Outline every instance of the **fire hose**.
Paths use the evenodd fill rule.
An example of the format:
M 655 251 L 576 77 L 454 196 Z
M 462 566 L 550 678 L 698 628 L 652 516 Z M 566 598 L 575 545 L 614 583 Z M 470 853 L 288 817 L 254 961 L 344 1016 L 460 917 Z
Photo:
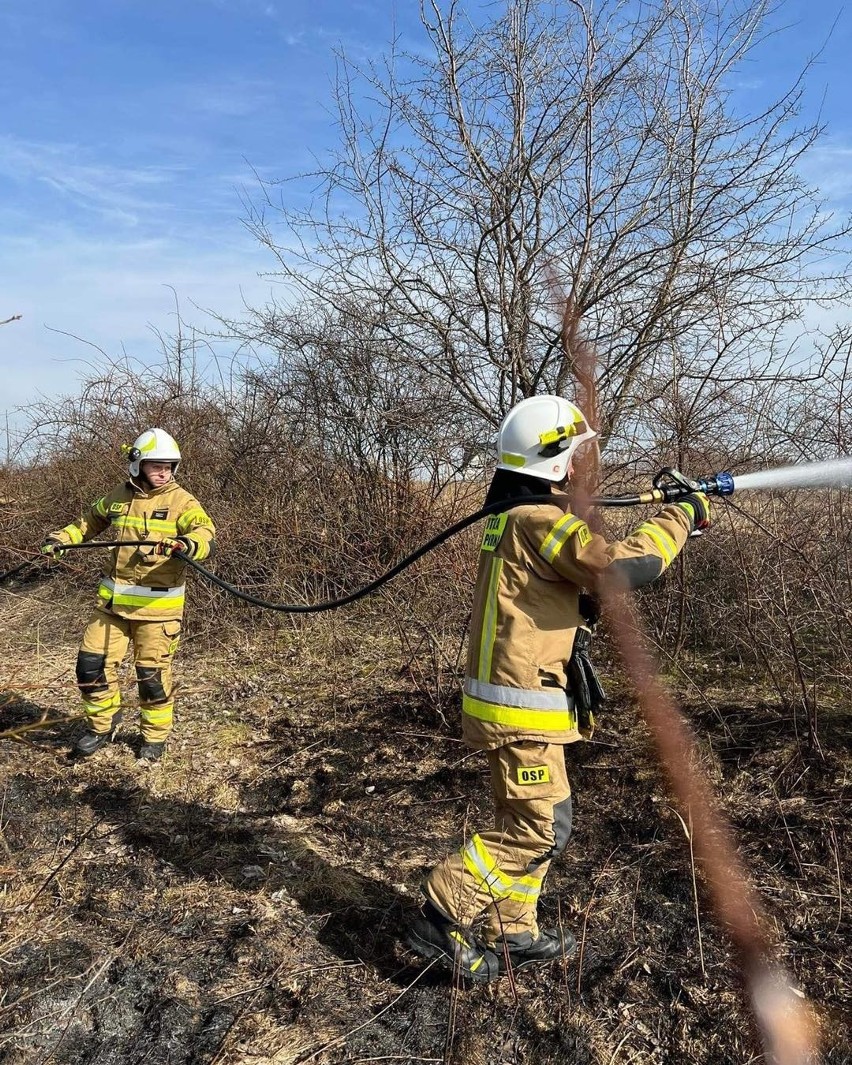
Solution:
M 319 613 L 348 605 L 372 593 L 424 556 L 458 533 L 486 517 L 509 510 L 516 506 L 553 503 L 553 494 L 542 494 L 497 501 L 482 508 L 451 525 L 377 578 L 353 592 L 339 598 L 312 604 L 297 604 L 272 602 L 251 594 L 224 580 L 185 553 L 176 551 L 175 555 L 197 572 L 206 580 L 238 599 L 260 608 L 287 613 Z M 653 478 L 651 490 L 632 494 L 594 497 L 589 501 L 591 506 L 606 507 L 627 507 L 657 503 L 669 503 L 696 491 L 715 496 L 727 496 L 734 492 L 734 479 L 730 473 L 723 472 L 696 480 L 690 479 L 672 467 L 666 467 Z M 77 544 L 61 545 L 61 551 L 106 548 L 156 546 L 160 541 L 138 540 L 101 540 Z M 27 560 L 0 575 L 0 584 L 13 577 L 42 555 Z

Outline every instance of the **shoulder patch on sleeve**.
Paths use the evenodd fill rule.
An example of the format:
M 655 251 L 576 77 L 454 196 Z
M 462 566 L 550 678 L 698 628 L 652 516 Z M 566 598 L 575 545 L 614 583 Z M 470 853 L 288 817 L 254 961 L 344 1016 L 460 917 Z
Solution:
M 584 548 L 592 541 L 592 534 L 588 526 L 584 523 L 576 530 L 576 535 L 580 549 Z
M 490 515 L 487 521 L 485 527 L 481 548 L 482 551 L 493 552 L 498 546 L 503 535 L 508 518 L 508 512 Z

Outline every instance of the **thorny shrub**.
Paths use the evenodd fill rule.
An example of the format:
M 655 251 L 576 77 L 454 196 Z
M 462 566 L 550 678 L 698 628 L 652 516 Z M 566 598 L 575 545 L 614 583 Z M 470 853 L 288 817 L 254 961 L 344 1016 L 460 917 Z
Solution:
M 357 407 L 350 402 L 359 387 L 335 389 L 328 379 L 311 388 L 288 379 L 248 373 L 226 388 L 203 383 L 194 368 L 170 361 L 164 377 L 140 379 L 131 365 L 116 365 L 87 384 L 79 396 L 34 406 L 26 459 L 0 466 L 0 573 L 30 557 L 47 531 L 59 528 L 126 475 L 120 448 L 146 426 L 161 425 L 178 437 L 184 455 L 179 478 L 209 509 L 218 530 L 217 575 L 262 598 L 303 604 L 339 597 L 367 583 L 455 520 L 482 505 L 487 472 L 458 471 L 444 462 L 441 414 L 397 391 L 394 423 L 370 424 L 377 410 L 388 411 L 388 395 L 370 396 Z M 665 668 L 688 672 L 697 655 L 771 690 L 801 725 L 807 743 L 818 743 L 818 710 L 832 703 L 852 678 L 852 652 L 848 649 L 851 525 L 843 491 L 751 493 L 717 505 L 714 527 L 689 549 L 642 600 Z M 346 609 L 343 624 L 357 616 L 396 634 L 402 663 L 439 710 L 458 693 L 479 530 L 474 526 L 429 554 L 369 599 Z M 316 617 L 270 612 L 241 603 L 200 580 L 195 580 L 189 627 L 213 617 L 222 622 L 205 631 L 218 641 L 228 629 L 312 626 L 319 640 L 326 631 Z M 772 453 L 725 455 L 684 450 L 664 440 L 659 448 L 692 472 L 772 463 Z M 91 587 L 100 562 L 94 552 L 72 555 L 49 579 L 80 589 Z M 612 459 L 601 476 L 605 492 L 647 481 L 648 469 Z M 603 530 L 622 536 L 642 518 L 632 509 L 603 515 Z

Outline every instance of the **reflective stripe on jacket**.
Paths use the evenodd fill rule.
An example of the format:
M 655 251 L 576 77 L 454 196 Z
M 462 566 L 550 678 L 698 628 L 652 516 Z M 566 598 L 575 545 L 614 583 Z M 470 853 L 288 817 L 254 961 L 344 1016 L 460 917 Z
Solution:
M 655 517 L 640 524 L 626 539 L 612 543 L 591 531 L 585 521 L 561 507 L 557 496 L 553 504 L 523 505 L 489 519 L 483 535 L 473 608 L 463 701 L 463 728 L 465 740 L 476 749 L 494 749 L 507 743 L 528 740 L 566 744 L 580 739 L 570 692 L 566 693 L 566 667 L 580 619 L 578 604 L 580 588 L 594 589 L 599 576 L 612 566 L 627 585 L 635 588 L 658 577 L 673 562 L 692 530 L 692 509 L 676 504 L 665 506 Z
M 210 556 L 216 533 L 212 521 L 195 498 L 171 479 L 166 485 L 146 492 L 133 481 L 126 482 L 92 504 L 77 521 L 50 535 L 65 544 L 86 542 L 109 528 L 109 538 L 128 544 L 108 550 L 98 594 L 101 604 L 119 616 L 140 620 L 176 620 L 182 618 L 185 602 L 185 563 L 174 557 L 155 553 L 155 548 L 134 546 L 140 541 L 157 541 L 184 535 L 195 543 L 195 558 L 200 561 Z

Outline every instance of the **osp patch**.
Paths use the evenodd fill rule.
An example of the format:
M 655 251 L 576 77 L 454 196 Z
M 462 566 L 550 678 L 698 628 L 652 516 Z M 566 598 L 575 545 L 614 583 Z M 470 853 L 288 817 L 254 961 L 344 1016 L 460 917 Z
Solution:
M 550 776 L 549 767 L 545 766 L 540 766 L 536 767 L 519 767 L 517 770 L 517 782 L 521 785 L 533 785 L 550 782 Z

